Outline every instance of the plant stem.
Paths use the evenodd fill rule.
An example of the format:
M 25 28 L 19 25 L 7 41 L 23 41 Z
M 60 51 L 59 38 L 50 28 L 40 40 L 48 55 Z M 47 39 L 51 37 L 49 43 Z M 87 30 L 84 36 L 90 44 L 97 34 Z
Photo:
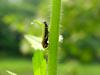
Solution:
M 48 75 L 57 75 L 57 56 L 58 44 L 59 34 L 59 30 L 60 16 L 60 12 L 61 4 L 61 0 L 50 0 L 52 1 L 51 6 L 52 6 L 51 9 L 51 14 L 50 23 L 50 27 L 49 40 L 49 45 L 48 50 L 49 48 L 48 54 L 49 52 L 48 57 Z

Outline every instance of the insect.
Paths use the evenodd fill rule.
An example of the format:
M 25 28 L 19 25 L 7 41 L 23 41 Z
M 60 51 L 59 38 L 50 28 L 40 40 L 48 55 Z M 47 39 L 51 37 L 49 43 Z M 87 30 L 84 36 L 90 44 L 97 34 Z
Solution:
M 48 33 L 49 33 L 48 29 L 48 25 L 46 21 L 44 21 L 43 24 L 45 25 L 44 34 L 43 38 L 42 43 L 43 48 L 47 48 L 48 46 Z

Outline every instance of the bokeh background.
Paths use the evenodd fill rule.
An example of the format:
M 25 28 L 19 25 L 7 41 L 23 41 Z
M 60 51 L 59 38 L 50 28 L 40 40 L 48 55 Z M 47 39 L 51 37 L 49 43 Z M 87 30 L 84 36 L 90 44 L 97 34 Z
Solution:
M 100 0 L 62 0 L 61 21 L 60 29 L 60 33 L 63 37 L 63 42 L 61 42 L 59 46 L 58 57 L 58 75 L 100 75 Z M 42 30 L 41 26 L 33 24 L 33 20 L 46 20 L 48 23 L 49 25 L 50 13 L 50 0 L 0 0 L 0 75 L 10 75 L 5 71 L 9 70 L 18 74 L 19 75 L 33 75 L 32 64 L 31 60 L 34 49 L 30 47 L 29 43 L 25 40 L 24 35 L 26 34 L 30 34 L 36 36 L 41 37 L 42 31 Z

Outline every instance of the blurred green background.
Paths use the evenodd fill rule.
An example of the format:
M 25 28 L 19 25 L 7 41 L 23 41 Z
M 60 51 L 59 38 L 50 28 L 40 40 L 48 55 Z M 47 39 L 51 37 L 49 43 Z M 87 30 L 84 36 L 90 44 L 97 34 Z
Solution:
M 63 42 L 59 44 L 58 59 L 58 75 L 100 75 L 100 0 L 62 0 L 61 21 L 60 29 L 60 33 L 63 37 Z M 32 69 L 32 65 L 31 61 L 33 49 L 30 47 L 29 43 L 25 40 L 24 35 L 27 34 L 31 34 L 35 36 L 41 37 L 42 33 L 42 29 L 41 26 L 33 24 L 33 20 L 46 20 L 48 23 L 49 25 L 50 13 L 50 0 L 49 1 L 47 0 L 0 0 L 0 75 L 10 75 L 5 71 L 9 70 L 18 74 L 19 75 L 32 75 L 33 71 Z

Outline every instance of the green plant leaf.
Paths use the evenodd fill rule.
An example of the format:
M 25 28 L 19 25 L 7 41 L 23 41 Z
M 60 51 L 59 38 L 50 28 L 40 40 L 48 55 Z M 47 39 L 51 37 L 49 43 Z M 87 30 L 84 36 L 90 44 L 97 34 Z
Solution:
M 39 50 L 36 50 L 32 59 L 33 61 L 33 67 L 34 75 L 46 75 L 46 60 L 44 58 L 43 51 Z
M 39 50 L 38 49 L 40 50 L 44 50 L 41 43 L 42 39 L 42 38 L 30 35 L 26 35 L 24 36 L 25 38 L 31 45 L 35 50 Z

